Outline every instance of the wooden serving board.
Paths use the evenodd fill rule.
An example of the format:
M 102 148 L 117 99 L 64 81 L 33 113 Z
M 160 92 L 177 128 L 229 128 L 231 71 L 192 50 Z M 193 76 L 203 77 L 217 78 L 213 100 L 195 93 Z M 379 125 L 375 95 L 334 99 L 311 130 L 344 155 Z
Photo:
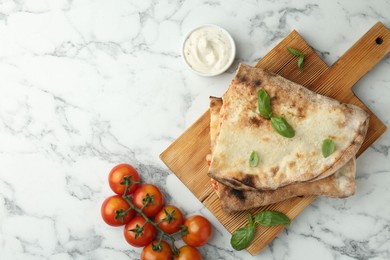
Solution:
M 329 68 L 297 32 L 293 31 L 285 38 L 262 59 L 255 66 L 271 71 L 300 84 L 316 92 L 336 99 L 342 102 L 358 105 L 370 114 L 370 123 L 366 139 L 357 155 L 357 157 L 385 132 L 386 126 L 352 93 L 352 86 L 385 56 L 390 52 L 390 31 L 378 22 L 333 65 Z M 232 214 L 226 214 L 221 209 L 219 200 L 212 188 L 207 174 L 208 168 L 206 157 L 210 150 L 209 129 L 209 112 L 207 111 L 188 129 L 167 148 L 160 156 L 163 161 L 170 169 L 216 217 L 231 233 L 240 227 L 247 224 L 247 218 L 248 210 Z M 249 211 L 255 213 L 269 209 L 280 211 L 293 219 L 305 209 L 311 202 L 315 200 L 316 196 L 308 196 L 301 198 L 295 198 Z M 252 243 L 247 249 L 252 255 L 256 255 L 266 246 L 283 230 L 284 226 L 274 227 L 257 227 L 255 237 Z M 286 47 L 291 47 L 299 50 L 306 54 L 302 73 L 297 68 L 297 58 L 289 54 Z

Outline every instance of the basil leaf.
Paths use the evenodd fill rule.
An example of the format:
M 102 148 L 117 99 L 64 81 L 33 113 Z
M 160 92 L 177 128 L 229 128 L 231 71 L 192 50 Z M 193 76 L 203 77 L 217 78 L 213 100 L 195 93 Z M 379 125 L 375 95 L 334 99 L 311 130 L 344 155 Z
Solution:
M 255 223 L 264 226 L 273 226 L 282 224 L 285 225 L 290 224 L 291 221 L 290 220 L 286 215 L 280 212 L 276 211 L 262 211 L 264 212 L 257 213 L 255 216 Z
M 257 92 L 258 98 L 258 108 L 260 113 L 264 118 L 269 119 L 272 115 L 270 100 L 270 98 L 268 94 L 265 89 L 261 89 Z
M 333 140 L 329 139 L 324 139 L 322 145 L 322 153 L 324 158 L 326 158 L 332 154 L 335 150 L 335 145 Z
M 287 122 L 283 117 L 271 117 L 271 124 L 274 130 L 284 137 L 291 138 L 295 136 L 295 132 L 294 130 Z
M 299 55 L 298 63 L 298 67 L 300 71 L 302 71 L 303 65 L 304 57 L 302 54 L 300 57 Z
M 248 247 L 250 244 L 254 236 L 255 232 L 255 227 L 253 224 L 252 226 L 248 226 L 237 229 L 233 234 L 230 241 L 232 247 L 236 250 L 242 250 Z
M 291 54 L 295 56 L 304 56 L 305 54 L 295 49 L 291 48 L 287 48 L 290 53 Z
M 252 152 L 249 159 L 249 166 L 252 167 L 256 167 L 258 165 L 259 157 L 256 151 L 252 151 Z

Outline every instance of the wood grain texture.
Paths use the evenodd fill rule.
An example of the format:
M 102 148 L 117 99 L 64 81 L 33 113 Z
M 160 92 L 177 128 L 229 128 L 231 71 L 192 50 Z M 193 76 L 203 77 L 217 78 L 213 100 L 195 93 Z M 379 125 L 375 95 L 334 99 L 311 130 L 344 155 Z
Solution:
M 321 94 L 330 96 L 343 102 L 355 104 L 366 110 L 370 115 L 370 124 L 366 139 L 358 154 L 359 155 L 384 133 L 386 126 L 352 93 L 352 86 L 385 56 L 390 50 L 390 31 L 384 27 L 381 23 L 377 23 L 331 67 L 328 67 L 296 31 L 292 32 L 264 57 L 260 60 L 256 66 L 272 71 Z M 163 161 L 169 168 L 216 217 L 231 233 L 247 223 L 247 211 L 238 212 L 233 214 L 227 214 L 222 211 L 218 198 L 213 191 L 207 174 L 208 168 L 206 156 L 209 152 L 209 112 L 207 111 L 187 130 L 168 147 L 160 156 Z M 315 200 L 316 196 L 309 196 L 302 198 L 293 198 L 282 202 L 248 211 L 254 213 L 268 209 L 281 211 L 292 219 L 299 215 L 311 202 Z M 257 227 L 254 240 L 247 250 L 253 255 L 257 254 L 266 246 L 283 230 L 284 226 L 275 227 Z M 297 58 L 288 53 L 287 47 L 295 48 L 306 54 L 302 73 L 297 69 Z M 378 38 L 382 38 L 382 44 L 377 44 Z

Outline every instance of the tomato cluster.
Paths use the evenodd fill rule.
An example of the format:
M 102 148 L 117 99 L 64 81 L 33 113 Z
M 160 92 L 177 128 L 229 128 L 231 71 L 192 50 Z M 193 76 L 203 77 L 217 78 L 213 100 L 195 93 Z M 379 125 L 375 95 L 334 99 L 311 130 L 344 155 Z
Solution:
M 212 227 L 209 221 L 202 216 L 198 215 L 192 216 L 185 219 L 180 209 L 172 205 L 164 205 L 164 199 L 163 195 L 158 187 L 152 184 L 140 184 L 140 177 L 135 168 L 127 164 L 119 164 L 112 169 L 108 177 L 109 186 L 117 195 L 109 197 L 103 202 L 101 209 L 101 214 L 103 219 L 108 225 L 115 226 L 120 226 L 124 225 L 124 236 L 126 241 L 131 245 L 135 247 L 144 247 L 141 256 L 141 260 L 158 259 L 177 259 L 184 260 L 189 259 L 193 260 L 202 259 L 202 256 L 196 247 L 201 246 L 208 242 L 212 234 Z M 187 245 L 177 249 L 174 242 L 179 235 Z M 171 245 L 166 241 L 162 239 L 168 239 L 171 243 Z

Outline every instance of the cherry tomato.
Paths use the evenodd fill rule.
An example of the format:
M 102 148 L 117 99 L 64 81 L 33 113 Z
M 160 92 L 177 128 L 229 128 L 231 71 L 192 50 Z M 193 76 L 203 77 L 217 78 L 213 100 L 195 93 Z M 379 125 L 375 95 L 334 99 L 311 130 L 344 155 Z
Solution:
M 156 215 L 162 208 L 163 206 L 164 201 L 163 200 L 163 196 L 160 190 L 157 186 L 150 184 L 143 184 L 136 189 L 133 195 L 132 200 L 133 204 L 138 208 L 142 208 L 146 202 L 147 198 L 152 198 L 152 202 L 148 203 L 148 205 L 142 210 L 145 215 L 149 217 Z
M 210 223 L 207 219 L 202 216 L 198 215 L 194 215 L 196 216 L 192 216 L 185 220 L 184 224 L 187 228 L 188 230 L 188 234 L 184 235 L 182 235 L 183 241 L 188 245 L 198 247 L 196 246 L 201 246 L 208 242 L 211 237 L 212 233 L 212 227 Z
M 184 220 L 182 212 L 177 207 L 170 205 L 168 205 L 163 207 L 157 214 L 155 218 L 155 222 L 160 224 L 157 225 L 168 234 L 172 234 L 179 231 L 181 228 L 182 223 L 183 224 Z
M 127 223 L 133 218 L 134 214 L 134 210 L 130 210 L 127 214 L 123 215 L 122 218 L 117 216 L 117 212 L 125 211 L 129 209 L 130 207 L 128 203 L 120 196 L 118 195 L 113 195 L 115 196 L 108 197 L 103 203 L 101 207 L 101 214 L 103 219 L 108 225 L 115 226 L 119 226 L 123 225 Z
M 153 242 L 146 246 L 143 250 L 141 254 L 141 260 L 171 260 L 173 255 L 172 252 L 170 245 L 166 242 L 161 240 L 160 244 L 161 248 L 158 248 L 157 243 L 158 245 L 158 241 L 153 241 Z
M 200 253 L 196 248 L 191 246 L 186 245 L 180 248 L 179 249 L 179 255 L 176 257 L 174 257 L 174 260 L 201 260 L 203 259 Z
M 124 229 L 124 235 L 127 242 L 131 245 L 135 247 L 142 247 L 147 245 L 153 241 L 156 235 L 156 230 L 154 226 L 149 223 L 143 224 L 147 221 L 141 216 L 135 216 L 131 221 L 127 223 Z M 140 235 L 136 235 L 137 233 L 130 230 L 141 229 L 142 229 L 143 226 L 143 230 L 138 234 Z
M 130 165 L 128 164 L 119 164 L 112 169 L 108 177 L 109 185 L 114 192 L 119 195 L 123 195 L 125 191 L 126 185 L 122 183 L 126 180 L 123 178 L 126 178 L 133 182 L 139 182 L 140 180 L 138 172 Z M 130 184 L 128 189 L 126 193 L 128 195 L 134 192 L 138 185 L 137 183 L 133 183 L 135 184 Z

